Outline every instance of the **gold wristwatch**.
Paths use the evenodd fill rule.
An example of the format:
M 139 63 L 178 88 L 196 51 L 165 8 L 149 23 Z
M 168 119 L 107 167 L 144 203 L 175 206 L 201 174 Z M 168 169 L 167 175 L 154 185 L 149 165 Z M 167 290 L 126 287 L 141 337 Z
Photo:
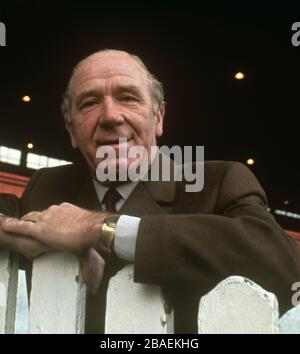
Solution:
M 112 252 L 115 235 L 116 226 L 120 215 L 114 214 L 115 215 L 110 215 L 106 217 L 105 217 L 101 232 L 98 243 L 98 250 L 109 254 Z

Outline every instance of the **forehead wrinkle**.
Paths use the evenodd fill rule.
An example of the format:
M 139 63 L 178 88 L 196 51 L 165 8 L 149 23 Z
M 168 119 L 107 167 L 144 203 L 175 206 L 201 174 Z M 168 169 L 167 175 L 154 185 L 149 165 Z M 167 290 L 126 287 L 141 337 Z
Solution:
M 79 90 L 74 92 L 76 98 L 77 97 L 90 92 L 102 92 L 111 90 L 113 92 L 117 92 L 126 90 L 133 91 L 137 92 L 143 95 L 143 88 L 140 82 L 138 82 L 131 77 L 129 78 L 133 80 L 117 80 L 109 82 L 102 82 L 102 79 L 94 79 L 84 80 L 82 85 L 78 84 Z M 119 75 L 116 79 L 120 78 Z
M 128 55 L 105 55 L 101 54 L 100 57 L 98 56 L 87 58 L 77 69 L 73 74 L 69 83 L 69 91 L 71 91 L 79 76 L 80 78 L 86 76 L 91 76 L 98 77 L 106 79 L 111 77 L 115 75 L 128 77 L 132 78 L 136 80 L 138 78 L 141 82 L 143 79 L 146 84 L 148 83 L 148 78 L 146 73 L 144 69 L 134 60 Z

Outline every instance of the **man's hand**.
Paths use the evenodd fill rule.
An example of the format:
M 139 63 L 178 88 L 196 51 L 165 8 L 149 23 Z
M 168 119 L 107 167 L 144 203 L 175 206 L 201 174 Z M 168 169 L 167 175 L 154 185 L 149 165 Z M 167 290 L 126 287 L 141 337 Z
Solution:
M 11 233 L 7 233 L 3 231 L 1 226 L 5 219 L 11 219 L 4 222 L 10 224 L 20 220 L 6 217 L 0 217 L 0 244 L 2 248 L 22 254 L 26 259 L 32 259 L 37 257 L 44 253 L 54 251 L 54 249 L 29 236 L 16 235 Z M 87 290 L 89 294 L 95 294 L 100 286 L 103 275 L 105 264 L 103 258 L 99 255 L 95 249 L 91 248 L 80 254 L 79 258 L 81 270 L 81 275 L 87 286 Z
M 7 217 L 0 217 L 0 242 L 1 248 L 5 249 L 19 253 L 23 255 L 28 259 L 32 259 L 44 253 L 48 252 L 53 251 L 53 249 L 39 241 L 31 237 L 25 236 L 21 236 L 13 234 L 9 234 L 2 230 L 2 224 L 5 219 L 11 219 Z
M 44 253 L 56 251 L 55 249 L 48 246 L 36 239 L 30 236 L 17 235 L 13 233 L 7 233 L 2 230 L 2 225 L 10 225 L 6 228 L 15 227 L 19 227 L 25 223 L 31 225 L 35 225 L 34 223 L 7 217 L 0 217 L 0 244 L 2 248 L 22 254 L 25 258 L 32 259 L 37 257 Z M 105 264 L 103 259 L 95 249 L 91 248 L 79 254 L 80 267 L 81 275 L 83 280 L 87 286 L 88 293 L 95 295 L 100 285 L 103 275 Z M 32 213 L 31 213 L 24 216 L 25 219 L 29 218 Z
M 104 219 L 107 215 L 106 213 L 91 212 L 68 203 L 63 203 L 59 205 L 53 205 L 46 210 L 41 212 L 31 212 L 23 216 L 21 220 L 9 218 L 5 218 L 1 221 L 2 229 L 7 232 L 30 237 L 56 250 L 67 251 L 75 253 L 80 253 L 96 246 L 101 232 Z
M 29 259 L 33 259 L 41 255 L 42 254 L 55 251 L 54 249 L 31 237 L 24 236 L 20 236 L 16 235 L 15 238 L 15 244 L 13 250 L 21 254 L 26 258 Z

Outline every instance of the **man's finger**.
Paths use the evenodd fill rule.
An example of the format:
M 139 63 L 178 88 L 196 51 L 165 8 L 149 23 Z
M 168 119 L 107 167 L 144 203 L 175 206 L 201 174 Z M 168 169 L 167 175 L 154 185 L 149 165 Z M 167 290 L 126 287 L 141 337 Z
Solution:
M 37 222 L 39 219 L 41 215 L 41 212 L 38 212 L 34 211 L 29 213 L 28 213 L 24 215 L 21 219 L 22 220 L 26 221 Z
M 12 218 L 3 218 L 1 221 L 1 226 L 4 231 L 9 233 L 13 233 L 28 236 L 36 236 L 38 233 L 39 228 L 38 224 L 31 222 L 16 219 Z
M 26 258 L 32 259 L 44 253 L 54 251 L 54 250 L 41 242 L 33 238 L 26 236 L 22 236 L 19 235 L 15 236 L 15 250 L 19 253 L 23 254 Z
M 81 255 L 80 259 L 81 269 L 81 273 L 83 280 L 87 285 L 88 293 L 93 295 L 97 293 L 104 273 L 105 262 L 95 249 L 90 249 Z

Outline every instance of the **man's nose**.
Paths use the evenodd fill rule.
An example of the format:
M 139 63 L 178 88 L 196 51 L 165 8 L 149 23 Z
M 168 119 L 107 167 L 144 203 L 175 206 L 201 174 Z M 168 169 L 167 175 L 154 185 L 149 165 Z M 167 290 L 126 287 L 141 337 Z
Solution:
M 99 123 L 100 125 L 108 127 L 121 124 L 123 121 L 123 117 L 116 102 L 114 102 L 113 98 L 109 97 L 105 97 L 102 103 L 101 112 L 99 116 Z

